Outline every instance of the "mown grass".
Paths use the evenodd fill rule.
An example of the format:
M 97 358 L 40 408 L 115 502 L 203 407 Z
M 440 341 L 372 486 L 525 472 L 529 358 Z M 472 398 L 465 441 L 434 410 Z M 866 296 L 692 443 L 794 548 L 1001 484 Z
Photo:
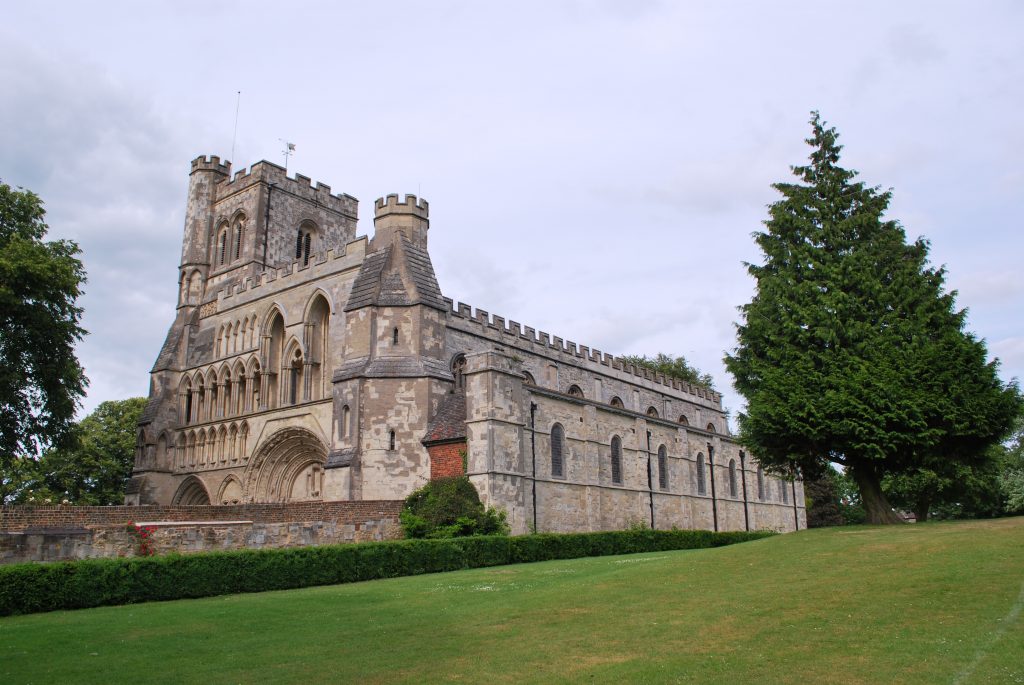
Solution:
M 11 683 L 209 682 L 434 682 L 929 683 L 1024 683 L 1024 518 L 991 521 L 807 531 L 723 548 L 547 562 L 307 589 L 0 618 L 0 682 Z

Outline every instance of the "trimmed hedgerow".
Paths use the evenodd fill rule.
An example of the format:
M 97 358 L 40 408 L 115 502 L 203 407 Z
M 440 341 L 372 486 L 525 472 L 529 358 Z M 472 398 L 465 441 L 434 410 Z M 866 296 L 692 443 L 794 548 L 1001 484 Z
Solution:
M 445 539 L 421 539 L 264 550 L 244 550 L 150 557 L 99 559 L 44 564 L 34 563 L 0 566 L 0 615 L 25 613 L 296 588 L 526 562 L 645 552 L 715 547 L 765 537 L 770 532 L 736 532 L 632 530 L 574 534 L 538 534 L 514 537 L 486 536 Z

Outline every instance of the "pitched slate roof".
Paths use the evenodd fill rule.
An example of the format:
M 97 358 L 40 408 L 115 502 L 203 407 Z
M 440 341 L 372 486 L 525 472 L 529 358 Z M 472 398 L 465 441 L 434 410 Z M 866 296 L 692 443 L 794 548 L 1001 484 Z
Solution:
M 460 391 L 447 394 L 441 402 L 435 415 L 428 425 L 426 434 L 422 440 L 423 445 L 427 445 L 466 439 L 466 408 L 465 393 Z
M 398 242 L 381 248 L 366 256 L 354 282 L 345 311 L 351 311 L 368 306 L 399 306 L 421 304 L 445 311 L 446 307 L 427 251 L 412 244 L 406 236 L 401 235 Z

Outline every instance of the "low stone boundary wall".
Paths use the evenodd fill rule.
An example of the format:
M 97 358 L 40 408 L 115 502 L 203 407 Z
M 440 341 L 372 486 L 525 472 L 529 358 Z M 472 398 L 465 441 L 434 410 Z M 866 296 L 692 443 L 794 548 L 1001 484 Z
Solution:
M 0 564 L 34 561 L 59 561 L 89 558 L 134 556 L 139 548 L 139 536 L 128 523 L 152 527 L 148 545 L 157 553 L 270 548 L 393 539 L 402 537 L 398 517 L 403 501 L 363 501 L 187 506 L 119 506 L 97 507 L 61 506 L 0 506 Z

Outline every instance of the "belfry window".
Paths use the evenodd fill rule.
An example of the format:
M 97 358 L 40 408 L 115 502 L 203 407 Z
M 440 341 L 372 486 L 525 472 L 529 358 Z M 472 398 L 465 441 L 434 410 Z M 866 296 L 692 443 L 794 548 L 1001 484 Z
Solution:
M 296 239 L 295 260 L 302 260 L 303 266 L 308 265 L 311 252 L 313 231 L 306 227 L 300 227 L 297 231 Z
M 228 234 L 226 227 L 220 234 L 219 245 L 219 257 L 218 261 L 220 265 L 224 265 L 227 256 Z
M 235 222 L 235 242 L 233 259 L 237 260 L 240 258 L 242 245 L 244 239 L 245 221 L 241 219 Z

